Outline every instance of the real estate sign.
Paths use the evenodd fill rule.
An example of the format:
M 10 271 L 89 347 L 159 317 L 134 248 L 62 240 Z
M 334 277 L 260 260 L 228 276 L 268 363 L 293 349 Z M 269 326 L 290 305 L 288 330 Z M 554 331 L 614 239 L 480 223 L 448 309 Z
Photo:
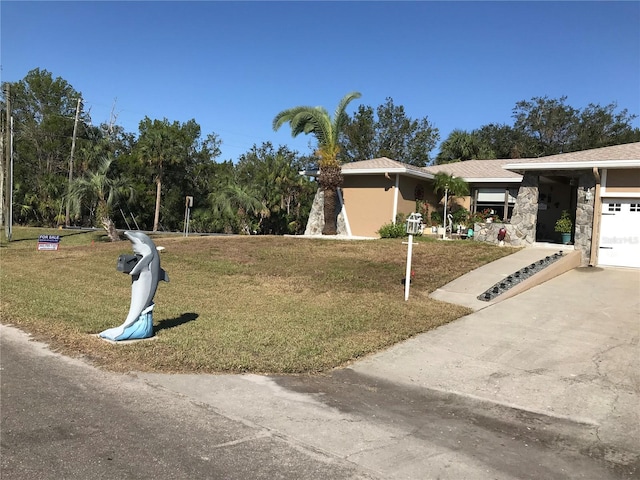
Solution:
M 40 251 L 56 251 L 59 249 L 60 235 L 40 235 L 38 239 L 37 250 Z

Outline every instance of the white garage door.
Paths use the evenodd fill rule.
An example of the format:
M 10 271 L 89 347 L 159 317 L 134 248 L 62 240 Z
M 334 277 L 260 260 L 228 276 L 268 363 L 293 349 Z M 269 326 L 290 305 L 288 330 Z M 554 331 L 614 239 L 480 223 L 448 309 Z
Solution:
M 640 268 L 640 198 L 615 199 L 603 198 L 598 265 L 633 267 Z

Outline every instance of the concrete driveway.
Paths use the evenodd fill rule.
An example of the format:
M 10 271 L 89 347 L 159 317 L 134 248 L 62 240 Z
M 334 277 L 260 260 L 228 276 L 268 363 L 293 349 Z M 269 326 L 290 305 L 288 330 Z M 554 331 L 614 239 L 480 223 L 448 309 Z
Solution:
M 585 426 L 604 444 L 619 447 L 633 456 L 640 454 L 640 271 L 631 269 L 610 269 L 588 268 L 572 270 L 515 297 L 487 307 L 459 320 L 417 337 L 355 364 L 349 368 L 358 373 L 417 387 L 440 390 L 576 422 Z M 488 286 L 479 283 L 478 293 Z M 473 271 L 466 280 L 474 282 Z M 611 455 L 627 456 L 619 452 Z M 618 458 L 622 463 L 630 459 Z
M 374 478 L 399 479 L 578 479 L 633 478 L 640 469 L 640 421 L 638 413 L 640 394 L 640 272 L 633 269 L 574 269 L 510 299 L 491 304 L 463 318 L 324 376 L 240 376 L 138 374 L 140 378 L 209 406 L 231 418 L 239 418 L 311 448 L 357 464 Z M 505 276 L 550 252 L 525 250 L 465 275 L 452 288 L 442 287 L 450 302 L 469 303 L 501 276 Z

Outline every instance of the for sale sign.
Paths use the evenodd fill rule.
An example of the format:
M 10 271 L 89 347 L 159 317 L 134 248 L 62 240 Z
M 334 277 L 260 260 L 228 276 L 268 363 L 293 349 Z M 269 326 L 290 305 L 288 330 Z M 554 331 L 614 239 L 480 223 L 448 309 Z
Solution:
M 57 251 L 59 247 L 60 237 L 59 235 L 40 235 L 38 240 L 37 251 Z

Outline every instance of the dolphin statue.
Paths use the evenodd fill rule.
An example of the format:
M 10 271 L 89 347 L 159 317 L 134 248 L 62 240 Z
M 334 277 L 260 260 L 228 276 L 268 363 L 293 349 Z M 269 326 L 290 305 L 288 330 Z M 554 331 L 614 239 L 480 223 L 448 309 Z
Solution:
M 153 298 L 156 292 L 159 281 L 170 281 L 167 273 L 161 268 L 159 254 L 153 241 L 144 233 L 137 231 L 127 231 L 123 234 L 131 241 L 134 253 L 138 259 L 135 265 L 129 273 L 132 279 L 131 292 L 131 302 L 128 314 L 123 324 L 118 327 L 108 329 L 100 333 L 100 337 L 117 341 L 138 338 L 146 338 L 153 335 L 153 329 L 151 319 L 151 315 L 153 308 Z M 139 319 L 142 323 L 137 325 Z

